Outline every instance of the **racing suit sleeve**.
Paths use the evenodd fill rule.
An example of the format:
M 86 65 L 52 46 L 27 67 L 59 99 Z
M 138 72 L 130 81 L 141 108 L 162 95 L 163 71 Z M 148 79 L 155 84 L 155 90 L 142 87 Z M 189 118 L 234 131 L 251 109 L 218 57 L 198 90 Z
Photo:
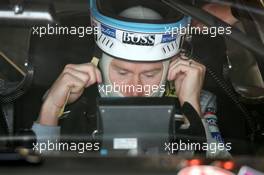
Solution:
M 36 122 L 34 122 L 32 128 L 31 128 L 34 133 L 35 133 L 36 137 L 37 143 L 46 142 L 49 140 L 52 141 L 58 141 L 60 136 L 60 130 L 61 130 L 60 126 L 49 126 L 40 124 Z M 46 98 L 49 92 L 49 88 L 45 93 L 42 98 L 42 100 L 43 102 Z
M 34 122 L 32 127 L 32 131 L 35 133 L 37 141 L 38 144 L 43 143 L 54 142 L 54 143 L 59 141 L 60 133 L 60 126 L 48 126 L 39 124 L 35 122 Z
M 231 143 L 225 143 L 223 139 L 222 138 L 220 131 L 217 124 L 217 118 L 216 113 L 217 109 L 216 100 L 216 96 L 213 94 L 207 91 L 202 91 L 201 96 L 201 109 L 203 114 L 203 118 L 201 119 L 204 127 L 207 141 L 208 144 L 210 149 L 209 148 L 206 152 L 206 156 L 210 158 L 216 158 L 214 157 L 221 158 L 231 158 L 231 154 L 227 151 L 231 150 Z

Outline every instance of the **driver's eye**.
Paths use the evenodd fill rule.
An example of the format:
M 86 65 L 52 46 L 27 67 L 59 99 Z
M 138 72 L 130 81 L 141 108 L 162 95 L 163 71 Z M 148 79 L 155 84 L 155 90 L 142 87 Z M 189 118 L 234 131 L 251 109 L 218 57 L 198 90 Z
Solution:
M 146 74 L 144 75 L 148 78 L 153 78 L 154 76 L 154 74 Z
M 127 71 L 122 70 L 118 71 L 118 74 L 123 76 L 128 74 L 128 71 Z
M 143 74 L 143 75 L 148 78 L 152 78 L 156 76 L 158 73 L 159 72 L 150 72 Z

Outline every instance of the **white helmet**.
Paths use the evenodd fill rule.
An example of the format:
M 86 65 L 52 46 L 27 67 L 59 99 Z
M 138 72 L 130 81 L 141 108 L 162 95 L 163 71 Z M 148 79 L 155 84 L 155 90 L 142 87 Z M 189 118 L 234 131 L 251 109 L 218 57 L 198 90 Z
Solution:
M 174 56 L 178 53 L 182 37 L 180 34 L 173 35 L 168 33 L 168 29 L 184 27 L 188 26 L 190 19 L 164 4 L 159 0 L 91 0 L 90 2 L 92 26 L 98 27 L 98 33 L 95 38 L 96 44 L 101 50 L 109 55 L 114 57 L 132 61 L 158 61 L 165 60 Z M 133 13 L 133 8 L 137 9 L 141 8 L 140 13 L 136 9 Z M 129 11 L 125 10 L 129 8 Z

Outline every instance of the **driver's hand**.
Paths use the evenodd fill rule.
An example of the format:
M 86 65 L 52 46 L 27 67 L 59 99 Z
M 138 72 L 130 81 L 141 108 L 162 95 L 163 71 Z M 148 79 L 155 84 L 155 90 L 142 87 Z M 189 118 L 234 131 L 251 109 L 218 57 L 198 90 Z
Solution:
M 176 92 L 177 95 L 182 106 L 185 102 L 189 102 L 200 115 L 201 117 L 200 99 L 200 95 L 204 80 L 206 70 L 205 66 L 193 60 L 187 60 L 187 58 L 183 56 L 177 56 L 171 63 L 169 69 L 168 76 L 168 80 L 170 81 L 174 81 Z
M 96 83 L 102 83 L 102 77 L 100 72 L 98 68 L 90 63 L 86 64 L 74 65 L 72 64 L 66 65 L 63 71 L 58 78 L 54 83 L 49 91 L 48 95 L 45 100 L 42 106 L 39 118 L 39 123 L 45 125 L 57 125 L 58 121 L 58 115 L 65 104 L 68 97 L 68 103 L 72 103 L 76 101 L 83 93 L 84 89 Z

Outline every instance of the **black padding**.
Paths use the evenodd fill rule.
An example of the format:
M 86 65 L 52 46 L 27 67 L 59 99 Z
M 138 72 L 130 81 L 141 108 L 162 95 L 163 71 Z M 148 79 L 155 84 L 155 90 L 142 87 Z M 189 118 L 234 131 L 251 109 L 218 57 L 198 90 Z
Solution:
M 2 110 L 2 106 L 0 104 L 0 136 L 4 136 L 8 134 L 8 128 L 4 114 Z M 1 143 L 3 142 L 0 142 L 0 146 L 1 148 Z
M 241 112 L 238 108 L 230 99 L 224 91 L 219 87 L 214 79 L 207 72 L 206 75 L 204 87 L 205 90 L 208 90 L 216 95 L 217 99 L 217 109 L 218 125 L 222 136 L 226 142 L 231 141 L 232 143 L 232 148 L 231 153 L 244 153 L 249 149 L 247 144 L 242 144 L 247 138 L 248 133 L 247 122 L 245 118 Z M 210 65 L 210 66 L 218 77 L 223 78 L 223 65 L 226 60 L 226 47 L 224 38 L 219 36 L 213 38 L 209 36 L 203 35 L 194 35 L 193 38 L 193 55 L 206 65 Z
M 86 35 L 83 37 L 79 37 L 79 35 L 46 35 L 40 38 L 38 35 L 32 35 L 29 53 L 31 61 L 33 64 L 35 72 L 33 83 L 33 85 L 39 86 L 43 86 L 47 87 L 51 85 L 54 80 L 56 79 L 63 69 L 65 65 L 70 63 L 74 64 L 78 64 L 85 63 L 89 62 L 91 58 L 93 53 L 94 47 L 93 35 Z M 79 27 L 90 27 L 90 19 L 89 14 L 75 13 L 64 13 L 66 14 L 61 14 L 60 18 L 61 26 L 66 26 L 70 27 L 74 26 Z
M 31 128 L 32 124 L 38 117 L 39 112 L 42 104 L 42 97 L 46 91 L 50 88 L 52 84 L 57 78 L 64 68 L 66 64 L 80 64 L 90 62 L 93 54 L 94 46 L 93 35 L 86 35 L 85 37 L 81 38 L 76 35 L 53 35 L 40 37 L 36 35 L 32 35 L 31 40 L 29 52 L 29 58 L 34 67 L 34 77 L 32 85 L 30 89 L 25 95 L 16 102 L 15 115 L 15 131 L 27 128 L 27 129 Z M 62 26 L 75 26 L 90 27 L 90 18 L 89 13 L 69 12 L 65 13 L 58 14 L 59 19 Z
M 186 134 L 200 137 L 202 140 L 202 137 L 205 141 L 206 136 L 204 127 L 202 123 L 202 121 L 198 113 L 197 112 L 190 103 L 186 102 L 185 102 L 182 107 L 183 114 L 185 115 L 190 123 L 190 127 L 187 129 L 185 131 Z M 176 133 L 177 135 L 177 130 Z

